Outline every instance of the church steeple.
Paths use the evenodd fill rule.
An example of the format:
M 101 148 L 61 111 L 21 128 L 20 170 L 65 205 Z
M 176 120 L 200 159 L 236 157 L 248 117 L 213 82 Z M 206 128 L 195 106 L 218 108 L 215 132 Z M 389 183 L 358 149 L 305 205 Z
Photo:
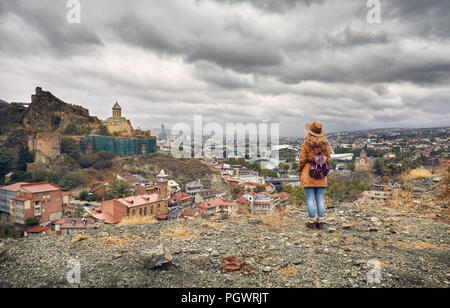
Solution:
M 116 102 L 113 108 L 112 107 L 113 113 L 113 117 L 116 118 L 120 118 L 121 116 L 121 108 L 117 101 Z

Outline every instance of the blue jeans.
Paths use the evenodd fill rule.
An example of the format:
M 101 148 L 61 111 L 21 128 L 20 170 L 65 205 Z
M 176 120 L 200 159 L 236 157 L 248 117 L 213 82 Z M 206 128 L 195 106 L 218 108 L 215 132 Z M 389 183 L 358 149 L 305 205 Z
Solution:
M 324 197 L 325 187 L 308 187 L 304 188 L 306 195 L 306 205 L 308 213 L 309 218 L 315 218 L 316 210 L 315 202 L 317 204 L 317 208 L 318 216 L 322 218 L 323 218 L 325 214 Z

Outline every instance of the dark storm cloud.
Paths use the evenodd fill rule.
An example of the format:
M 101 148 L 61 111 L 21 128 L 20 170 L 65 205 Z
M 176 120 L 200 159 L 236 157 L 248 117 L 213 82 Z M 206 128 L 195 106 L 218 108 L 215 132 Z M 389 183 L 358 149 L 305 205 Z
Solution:
M 324 0 L 214 0 L 214 1 L 226 3 L 230 4 L 243 3 L 249 4 L 257 8 L 265 10 L 271 12 L 284 12 L 287 10 L 291 9 L 296 6 L 299 5 L 309 6 L 313 4 L 320 4 Z M 201 1 L 203 0 L 198 0 Z
M 349 126 L 361 128 L 402 125 L 431 126 L 448 124 L 450 92 L 450 46 L 448 30 L 450 26 L 450 2 L 411 0 L 381 1 L 381 24 L 370 24 L 365 20 L 368 10 L 365 0 L 334 1 L 290 0 L 182 0 L 125 1 L 113 0 L 82 1 L 82 24 L 69 24 L 66 20 L 66 1 L 2 0 L 0 6 L 0 97 L 7 101 L 27 100 L 32 89 L 39 85 L 67 101 L 88 107 L 92 113 L 102 118 L 109 116 L 111 104 L 118 100 L 135 126 L 147 128 L 158 127 L 162 121 L 168 128 L 176 121 L 187 121 L 198 112 L 210 121 L 280 121 L 282 134 L 303 134 L 304 123 L 313 118 L 327 122 L 328 131 L 345 129 Z

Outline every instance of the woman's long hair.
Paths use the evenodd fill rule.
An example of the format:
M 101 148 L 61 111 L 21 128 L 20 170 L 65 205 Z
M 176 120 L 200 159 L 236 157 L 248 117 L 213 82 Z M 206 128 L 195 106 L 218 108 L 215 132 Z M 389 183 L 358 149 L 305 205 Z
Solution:
M 327 139 L 323 136 L 315 136 L 308 133 L 307 133 L 304 139 L 304 142 L 308 143 L 311 148 L 318 148 L 322 151 L 326 151 L 328 149 L 329 145 L 329 143 Z

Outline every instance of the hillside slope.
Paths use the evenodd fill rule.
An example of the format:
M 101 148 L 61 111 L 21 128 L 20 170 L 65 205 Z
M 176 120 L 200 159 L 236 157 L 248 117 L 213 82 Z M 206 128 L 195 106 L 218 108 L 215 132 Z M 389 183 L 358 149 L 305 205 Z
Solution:
M 361 207 L 354 204 L 340 204 L 327 208 L 328 230 L 322 231 L 307 230 L 304 224 L 306 215 L 305 209 L 291 209 L 284 217 L 269 217 L 262 220 L 241 216 L 217 222 L 203 220 L 162 222 L 138 226 L 109 226 L 87 232 L 82 239 L 75 235 L 63 236 L 45 236 L 34 238 L 0 240 L 3 244 L 11 247 L 7 258 L 0 265 L 0 287 L 74 287 L 66 281 L 69 259 L 77 259 L 81 264 L 81 287 L 306 287 L 448 287 L 448 269 L 450 262 L 448 235 L 448 224 L 425 215 L 383 207 Z M 162 243 L 173 257 L 172 265 L 165 269 L 151 269 L 145 266 L 141 257 L 144 251 Z M 242 271 L 228 273 L 220 269 L 223 254 L 236 255 L 252 267 Z M 374 269 L 369 260 L 376 260 L 380 266 L 380 283 L 368 283 L 367 274 Z

